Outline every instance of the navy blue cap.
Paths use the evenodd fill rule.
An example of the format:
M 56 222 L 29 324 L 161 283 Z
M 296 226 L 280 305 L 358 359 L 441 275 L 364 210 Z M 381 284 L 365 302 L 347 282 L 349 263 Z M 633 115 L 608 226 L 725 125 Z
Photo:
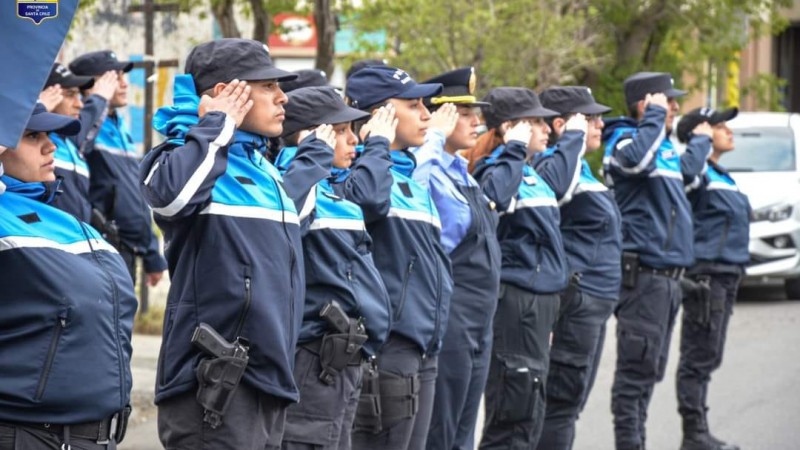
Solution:
M 657 72 L 639 72 L 632 75 L 625 80 L 623 84 L 625 98 L 627 105 L 633 105 L 639 101 L 644 100 L 647 94 L 663 93 L 669 98 L 681 97 L 687 93 L 685 91 L 674 88 L 674 81 L 672 77 L 669 73 Z
M 102 50 L 84 54 L 72 61 L 69 65 L 69 69 L 75 74 L 85 76 L 96 76 L 101 75 L 109 71 L 118 71 L 129 72 L 133 67 L 133 63 L 129 61 L 119 61 L 115 53 L 110 50 Z
M 543 107 L 536 93 L 532 90 L 526 88 L 516 87 L 499 87 L 491 90 L 482 100 L 489 103 L 489 106 L 481 107 L 483 113 L 487 128 L 496 128 L 505 121 L 520 119 L 530 117 L 540 117 L 542 118 L 560 116 L 558 112 Z
M 680 142 L 686 143 L 691 139 L 694 128 L 698 125 L 707 121 L 710 125 L 714 125 L 731 120 L 738 115 L 738 108 L 732 108 L 721 111 L 717 111 L 711 108 L 704 107 L 702 108 L 697 108 L 682 116 L 677 126 L 677 135 Z
M 200 94 L 212 88 L 218 83 L 228 83 L 235 79 L 249 81 L 275 80 L 280 82 L 293 80 L 297 78 L 297 74 L 280 69 L 275 66 L 270 56 L 268 46 L 256 40 L 235 38 L 226 38 L 209 41 L 194 47 L 187 57 L 184 73 L 191 74 L 195 82 L 196 92 Z
M 437 83 L 433 84 L 420 84 L 413 80 L 406 72 L 401 69 L 385 66 L 370 66 L 356 72 L 348 79 L 346 89 L 346 97 L 350 99 L 350 104 L 355 108 L 366 110 L 375 105 L 392 98 L 403 99 L 410 99 L 425 98 L 437 95 L 442 92 L 442 85 Z
M 297 75 L 297 78 L 293 80 L 281 82 L 280 86 L 283 91 L 287 93 L 302 87 L 321 86 L 326 86 L 329 84 L 327 76 L 324 71 L 315 69 L 304 69 L 293 72 Z
M 283 124 L 283 136 L 287 136 L 301 130 L 315 127 L 324 124 L 338 124 L 357 120 L 369 117 L 370 113 L 347 106 L 335 88 L 328 86 L 314 86 L 310 87 L 302 87 L 287 93 L 288 101 L 284 106 L 285 112 L 285 120 Z
M 57 84 L 64 88 L 72 88 L 76 87 L 82 90 L 91 88 L 94 84 L 94 78 L 90 76 L 79 76 L 74 74 L 65 66 L 59 63 L 54 63 L 49 76 L 45 84 L 45 87 L 49 87 Z
M 346 78 L 348 79 L 356 72 L 364 68 L 372 66 L 388 66 L 386 59 L 363 59 L 357 61 L 352 64 L 346 73 Z
M 594 98 L 590 88 L 583 86 L 558 86 L 545 89 L 539 96 L 543 106 L 558 112 L 562 115 L 574 113 L 579 113 L 589 115 L 600 114 L 604 114 L 613 110 L 610 107 L 597 103 Z
M 75 135 L 80 131 L 81 127 L 80 121 L 67 116 L 48 112 L 43 104 L 37 102 L 25 128 L 27 130 L 39 132 L 56 132 L 61 135 L 70 136 Z
M 478 101 L 474 95 L 476 87 L 477 81 L 476 75 L 473 67 L 464 67 L 438 75 L 424 82 L 425 84 L 438 83 L 442 84 L 443 88 L 441 94 L 426 100 L 426 105 L 438 106 L 447 103 L 469 106 L 488 106 L 488 103 Z

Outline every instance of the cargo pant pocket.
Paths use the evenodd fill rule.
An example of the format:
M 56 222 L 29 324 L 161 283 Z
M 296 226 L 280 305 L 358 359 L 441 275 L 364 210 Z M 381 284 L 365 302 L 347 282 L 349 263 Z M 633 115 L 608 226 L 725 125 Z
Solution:
M 538 369 L 530 358 L 518 355 L 497 355 L 500 366 L 500 387 L 497 408 L 497 421 L 511 423 L 533 419 L 535 411 L 543 404 L 542 392 L 543 388 L 542 371 Z
M 581 404 L 586 388 L 588 373 L 588 362 L 586 357 L 562 351 L 552 351 L 547 381 L 547 398 L 573 404 Z
M 637 332 L 629 330 L 623 330 L 618 333 L 618 359 L 625 369 L 636 372 L 645 377 L 655 377 L 658 372 L 658 365 L 659 353 L 655 347 L 646 336 Z

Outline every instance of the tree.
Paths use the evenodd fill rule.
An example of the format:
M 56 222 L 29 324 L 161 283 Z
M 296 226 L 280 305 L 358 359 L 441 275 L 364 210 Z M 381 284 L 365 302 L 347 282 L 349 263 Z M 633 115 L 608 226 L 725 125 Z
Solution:
M 316 28 L 317 38 L 317 48 L 315 60 L 315 68 L 324 71 L 329 77 L 333 74 L 334 68 L 334 60 L 335 52 L 334 45 L 336 29 L 336 17 L 333 10 L 333 0 L 314 0 L 314 20 Z

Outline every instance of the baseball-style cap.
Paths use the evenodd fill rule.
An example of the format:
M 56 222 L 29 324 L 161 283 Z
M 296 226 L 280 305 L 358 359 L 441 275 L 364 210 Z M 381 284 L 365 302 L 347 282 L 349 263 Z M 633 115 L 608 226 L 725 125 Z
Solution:
M 539 96 L 542 104 L 547 108 L 556 111 L 562 115 L 574 113 L 579 113 L 589 115 L 600 114 L 604 114 L 613 110 L 610 107 L 597 103 L 593 96 L 590 88 L 583 86 L 557 86 L 545 89 Z
M 707 121 L 710 125 L 714 125 L 731 120 L 738 115 L 738 108 L 732 108 L 721 111 L 717 111 L 711 108 L 704 107 L 702 108 L 697 108 L 684 115 L 680 120 L 677 126 L 677 135 L 680 142 L 685 143 L 691 139 L 692 132 L 696 126 Z
M 413 99 L 431 97 L 442 92 L 442 84 L 420 84 L 413 80 L 406 72 L 401 69 L 385 66 L 371 66 L 360 70 L 352 75 L 348 80 L 346 88 L 346 95 L 350 100 L 353 107 L 364 110 L 379 103 L 392 98 L 405 99 Z
M 58 84 L 63 88 L 72 88 L 76 87 L 82 90 L 91 88 L 94 83 L 94 78 L 90 76 L 79 76 L 74 74 L 65 66 L 59 63 L 54 63 L 49 76 L 45 84 L 45 88 Z
M 357 61 L 352 64 L 346 73 L 346 78 L 348 79 L 356 72 L 364 68 L 371 66 L 388 66 L 386 59 L 363 59 Z
M 438 75 L 422 83 L 431 84 L 440 83 L 443 87 L 442 92 L 438 95 L 425 100 L 425 105 L 436 106 L 446 103 L 450 103 L 468 106 L 488 106 L 488 103 L 478 101 L 474 95 L 477 82 L 477 78 L 473 67 L 464 67 Z
M 255 40 L 236 38 L 225 38 L 207 42 L 194 47 L 187 57 L 184 73 L 191 74 L 194 80 L 197 93 L 201 94 L 219 83 L 227 83 L 235 79 L 249 81 L 273 80 L 281 82 L 297 79 L 297 74 L 280 69 L 275 66 L 270 56 L 268 47 L 264 44 Z
M 322 86 L 326 86 L 329 84 L 327 76 L 324 71 L 315 69 L 304 69 L 293 72 L 297 75 L 297 78 L 293 80 L 282 82 L 280 84 L 282 90 L 287 93 L 302 87 Z
M 75 135 L 80 131 L 81 127 L 80 121 L 67 116 L 48 112 L 43 104 L 37 102 L 25 128 L 27 130 L 39 132 L 56 132 L 62 135 L 69 136 Z
M 133 63 L 129 61 L 119 61 L 116 54 L 110 50 L 102 50 L 84 54 L 75 59 L 69 64 L 69 68 L 73 73 L 83 76 L 96 76 L 101 75 L 109 71 L 118 71 L 129 72 L 133 67 Z
M 657 72 L 639 72 L 632 75 L 625 80 L 623 84 L 625 98 L 627 105 L 631 105 L 641 100 L 644 100 L 647 94 L 663 93 L 669 98 L 681 97 L 687 93 L 685 91 L 674 88 L 674 81 L 672 77 L 669 73 Z
M 518 87 L 499 87 L 491 90 L 482 100 L 490 105 L 481 107 L 486 123 L 487 128 L 495 128 L 506 121 L 530 117 L 543 117 L 541 118 L 560 116 L 558 112 L 543 107 L 536 93 L 530 89 Z
M 368 112 L 363 111 L 347 106 L 335 88 L 328 86 L 300 87 L 287 94 L 289 100 L 284 106 L 286 119 L 283 124 L 283 136 L 287 136 L 301 130 L 315 127 L 324 124 L 338 124 L 362 119 L 371 116 Z

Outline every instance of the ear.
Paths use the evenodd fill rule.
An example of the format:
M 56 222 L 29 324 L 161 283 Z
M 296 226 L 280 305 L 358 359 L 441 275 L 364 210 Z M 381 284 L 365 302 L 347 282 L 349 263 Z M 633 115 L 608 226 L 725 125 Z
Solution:
M 561 130 L 567 121 L 562 117 L 557 117 L 553 119 L 552 126 L 552 130 Z
M 645 106 L 645 100 L 641 100 L 637 102 L 637 105 L 638 117 L 641 118 L 644 116 Z
M 214 97 L 218 96 L 225 87 L 227 87 L 227 83 L 222 83 L 220 82 L 215 85 L 212 89 L 212 97 Z

